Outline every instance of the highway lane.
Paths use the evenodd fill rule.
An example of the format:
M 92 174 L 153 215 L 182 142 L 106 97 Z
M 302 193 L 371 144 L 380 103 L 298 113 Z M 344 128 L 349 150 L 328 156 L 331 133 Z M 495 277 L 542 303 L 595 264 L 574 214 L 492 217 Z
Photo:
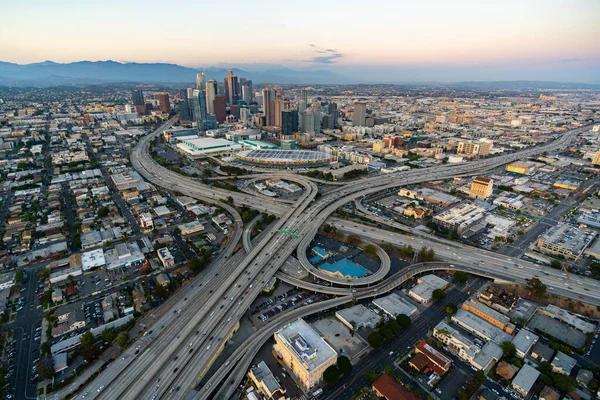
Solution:
M 210 300 L 204 299 L 200 301 L 204 305 L 196 309 L 196 315 L 191 319 L 186 317 L 181 319 L 186 324 L 193 326 L 198 325 L 201 319 L 204 326 L 216 326 L 223 318 L 223 312 L 226 312 L 225 305 L 231 310 L 231 305 L 234 301 L 230 302 L 230 298 L 237 298 L 241 292 L 241 282 L 236 285 L 233 281 L 238 279 L 247 285 L 255 276 L 250 276 L 252 273 L 257 274 L 260 267 L 255 263 L 256 268 L 246 271 L 249 277 L 242 273 L 247 265 L 247 263 L 236 262 L 236 273 L 231 273 L 227 274 L 227 280 L 216 285 L 209 285 L 214 288 L 214 293 L 210 293 Z M 119 384 L 114 383 L 105 390 L 103 398 L 115 398 L 115 396 L 137 397 L 140 392 L 144 392 L 148 383 L 152 383 L 154 377 L 159 369 L 154 365 L 159 363 L 153 363 L 150 369 L 143 369 L 140 371 L 137 367 L 135 372 L 141 373 L 141 376 L 129 375 L 119 375 L 118 380 L 124 382 Z M 193 330 L 178 325 L 177 330 L 180 331 L 181 343 L 186 342 Z M 316 187 L 313 183 L 311 190 L 307 191 L 299 201 L 308 203 L 316 194 Z M 173 345 L 159 347 L 163 350 L 159 353 L 164 359 L 166 354 L 172 354 L 181 346 Z M 271 245 L 275 249 L 279 246 L 279 242 L 287 239 L 283 236 L 279 236 L 275 239 L 268 237 L 266 243 L 273 242 Z M 196 349 L 201 342 L 203 344 L 210 339 L 207 337 L 194 340 L 192 348 Z M 262 249 L 258 246 L 248 258 L 250 260 L 255 259 Z M 290 213 L 297 216 L 302 214 L 302 208 L 300 204 Z M 176 337 L 170 329 L 164 336 L 172 340 Z M 224 325 L 219 324 L 219 331 L 225 337 L 225 332 Z M 210 304 L 212 310 L 209 316 L 205 316 L 209 313 L 207 309 Z M 254 288 L 260 290 L 258 283 L 254 283 Z M 218 332 L 211 328 L 207 331 L 215 332 L 215 338 Z M 238 321 L 230 318 L 232 325 Z M 217 307 L 216 301 L 220 302 L 222 307 Z M 206 365 L 209 360 L 202 360 Z M 183 365 L 182 359 L 178 364 Z M 242 315 L 237 315 L 233 314 L 238 318 Z M 269 250 L 265 254 L 268 257 Z M 235 313 L 236 306 L 232 312 Z M 225 294 L 225 289 L 229 292 Z M 136 382 L 131 382 L 134 378 Z
M 436 257 L 447 261 L 467 265 L 467 272 L 479 271 L 501 273 L 508 279 L 516 279 L 521 284 L 525 279 L 537 276 L 548 288 L 549 293 L 559 294 L 570 298 L 596 305 L 600 305 L 600 283 L 596 280 L 580 276 L 506 256 L 497 253 L 462 245 L 455 243 L 444 244 L 426 237 L 420 237 L 410 236 L 357 224 L 335 220 L 330 222 L 340 231 L 365 237 L 371 240 L 385 241 L 395 244 L 411 245 L 417 251 L 422 245 L 435 249 Z
M 254 196 L 248 195 L 244 193 L 234 192 L 205 185 L 193 179 L 182 176 L 154 162 L 149 154 L 149 149 L 151 141 L 165 130 L 171 127 L 177 117 L 174 117 L 153 132 L 141 138 L 132 152 L 130 157 L 132 165 L 144 178 L 153 183 L 170 190 L 175 190 L 192 197 L 211 203 L 216 203 L 231 196 L 236 204 L 245 204 L 253 208 L 261 210 L 266 210 L 279 216 L 282 215 L 289 209 L 290 205 L 286 205 L 266 199 L 259 199 Z
M 323 204 L 328 204 L 331 200 L 332 196 L 329 196 L 329 199 L 322 199 L 316 202 L 314 206 L 310 208 L 318 211 L 321 209 Z M 315 221 L 314 216 L 314 212 L 309 212 L 304 221 L 312 221 L 310 226 L 314 226 L 318 227 L 322 221 Z M 465 170 L 463 169 L 454 169 L 450 175 L 451 176 L 461 173 L 464 174 Z M 339 204 L 334 204 L 333 209 L 327 210 L 322 214 L 327 215 L 333 211 Z M 336 198 L 342 197 L 347 194 L 343 190 L 342 192 L 333 196 Z M 403 183 L 401 182 L 394 182 L 393 184 L 389 184 L 389 186 L 397 186 Z M 503 161 L 510 160 L 514 157 L 520 157 L 517 155 L 512 155 L 506 158 L 507 159 Z M 363 181 L 359 184 L 370 186 L 368 182 Z M 435 173 L 437 172 L 434 170 L 430 173 L 435 175 L 436 177 L 440 175 Z M 419 171 L 421 175 L 419 179 L 423 180 L 423 171 Z M 280 252 L 283 256 L 287 256 L 287 252 Z M 347 198 L 346 201 L 340 201 L 340 205 L 344 203 L 349 200 Z M 537 151 L 542 151 L 544 150 L 538 147 Z M 432 176 L 427 176 L 428 179 L 432 179 Z M 310 239 L 302 239 L 306 240 L 310 241 Z M 359 194 L 364 196 L 364 193 Z M 303 229 L 303 236 L 305 231 Z M 301 250 L 299 253 L 302 254 Z M 374 190 L 377 191 L 377 189 Z M 307 229 L 310 230 L 310 228 Z
M 296 223 L 300 223 L 307 226 L 306 221 L 312 221 L 311 217 L 312 218 L 314 218 L 314 213 L 309 213 L 307 218 L 296 221 Z M 295 240 L 289 240 L 289 238 L 285 238 L 287 239 L 282 241 L 282 245 L 287 244 L 286 242 L 292 242 L 292 245 L 294 241 Z M 324 203 L 320 204 L 318 204 L 320 205 L 314 208 L 318 211 Z M 268 273 L 266 272 L 262 272 L 264 273 L 264 277 L 261 279 L 268 278 Z M 454 169 L 458 173 L 465 172 L 465 171 L 458 169 Z M 264 265 L 266 260 L 260 259 L 260 263 Z M 275 245 L 275 249 L 278 245 L 280 240 L 276 240 Z M 363 180 L 361 184 L 365 184 L 365 180 Z M 257 267 L 259 264 L 257 261 L 255 264 Z M 274 273 L 274 271 L 269 271 L 270 274 Z M 293 246 L 289 247 L 293 250 Z M 398 183 L 396 183 L 395 186 L 398 186 Z M 243 291 L 243 288 L 241 288 L 240 293 L 242 289 Z M 288 250 L 286 247 L 286 251 Z M 389 177 L 392 178 L 394 177 Z
M 280 256 L 274 257 L 276 250 L 285 244 L 284 248 L 287 253 L 291 253 L 295 247 L 298 239 L 287 235 L 273 233 L 276 228 L 270 232 L 271 241 L 258 257 L 250 256 L 254 263 L 248 273 L 248 279 L 254 274 L 256 280 L 241 283 L 251 286 L 244 293 L 239 290 L 241 296 L 237 294 L 230 296 L 235 299 L 225 308 L 215 310 L 214 318 L 206 321 L 208 331 L 215 331 L 215 336 L 224 341 L 227 334 L 233 329 L 238 319 L 249 307 L 261 290 L 263 282 L 268 280 L 285 261 L 285 257 Z M 211 343 L 205 340 L 201 340 L 198 345 L 199 349 L 192 360 L 181 364 L 189 371 L 195 371 L 191 373 L 179 373 L 174 380 L 168 380 L 168 386 L 159 387 L 156 391 L 159 395 L 164 395 L 166 391 L 174 387 L 189 388 L 198 383 L 196 376 L 200 370 L 200 376 L 208 369 L 212 361 L 218 354 L 217 350 L 222 343 Z M 290 229 L 295 229 L 305 214 L 302 209 L 298 209 L 290 219 Z M 310 196 L 314 198 L 315 192 Z M 148 393 L 153 395 L 157 393 Z
M 538 151 L 544 151 L 559 147 L 565 143 L 568 143 L 575 135 L 568 135 L 563 137 L 556 143 L 538 148 L 534 151 L 519 152 L 518 154 L 513 154 L 502 159 L 501 163 L 512 161 L 516 157 L 521 157 L 524 155 L 532 154 Z M 346 201 L 340 201 L 333 204 L 326 208 L 322 213 L 325 217 L 335 210 L 340 205 L 348 201 L 348 197 L 352 197 L 347 195 L 346 190 L 341 190 L 337 197 L 342 196 Z M 312 229 L 311 235 L 304 236 L 303 243 L 310 243 L 314 234 L 320 225 L 324 221 L 320 220 L 314 221 L 312 213 L 307 220 L 311 220 L 316 228 Z M 490 163 L 486 162 L 484 165 L 480 165 L 480 169 L 476 172 L 479 174 L 482 168 L 489 168 L 496 167 L 497 159 L 495 163 Z M 448 175 L 443 173 L 439 173 L 435 170 L 431 172 L 426 178 L 431 180 L 431 174 L 435 174 L 436 177 L 446 177 Z M 462 168 L 460 169 L 454 169 L 448 176 L 451 176 L 458 174 L 464 174 L 466 171 Z M 315 206 L 318 210 L 320 203 L 327 203 L 330 201 L 322 199 Z M 302 244 L 298 249 L 299 257 L 306 252 L 302 252 Z M 397 181 L 393 184 L 388 186 L 394 187 L 399 185 Z M 364 195 L 364 193 L 360 193 L 357 197 Z M 399 184 L 407 184 L 403 182 Z M 352 196 L 356 196 L 356 192 L 355 194 Z

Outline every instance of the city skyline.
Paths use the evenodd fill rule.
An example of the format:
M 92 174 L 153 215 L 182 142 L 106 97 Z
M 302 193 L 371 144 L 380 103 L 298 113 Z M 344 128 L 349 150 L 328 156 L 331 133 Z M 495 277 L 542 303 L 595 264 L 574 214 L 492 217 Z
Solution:
M 201 27 L 180 21 L 179 9 L 186 8 L 186 15 L 218 15 L 223 11 L 219 5 L 184 2 L 174 10 L 163 10 L 162 3 L 150 1 L 142 7 L 109 1 L 98 4 L 79 5 L 71 0 L 55 6 L 37 0 L 26 0 L 12 6 L 1 17 L 0 53 L 3 61 L 25 64 L 47 60 L 64 63 L 86 60 L 114 60 L 122 62 L 166 62 L 192 67 L 236 67 L 249 69 L 286 67 L 305 70 L 325 69 L 352 78 L 367 81 L 407 81 L 506 80 L 532 79 L 597 83 L 600 63 L 599 28 L 593 19 L 600 13 L 600 3 L 593 1 L 550 3 L 540 1 L 489 3 L 482 4 L 466 0 L 456 3 L 436 2 L 425 5 L 379 2 L 371 3 L 368 7 L 350 2 L 309 2 L 272 6 L 270 2 L 260 1 L 251 8 L 235 0 L 229 5 L 240 13 L 228 28 L 220 18 L 203 18 Z M 9 37 L 6 32 L 20 32 Z M 159 28 L 161 35 L 151 33 Z

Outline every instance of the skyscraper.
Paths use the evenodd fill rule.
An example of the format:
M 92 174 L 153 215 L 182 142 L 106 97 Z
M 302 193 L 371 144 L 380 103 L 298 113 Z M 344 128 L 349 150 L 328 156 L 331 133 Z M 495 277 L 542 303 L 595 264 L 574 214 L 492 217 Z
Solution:
M 206 89 L 206 103 L 207 113 L 211 114 L 215 114 L 214 107 L 214 101 L 215 97 L 218 93 L 217 87 L 217 81 L 212 79 L 207 82 Z
M 330 114 L 326 114 L 322 117 L 321 124 L 321 129 L 333 129 L 334 125 L 333 120 L 333 116 Z
M 314 133 L 315 131 L 315 125 L 314 127 L 315 119 L 313 109 L 309 108 L 303 112 L 303 129 L 302 129 L 304 133 Z
M 289 109 L 287 110 L 283 110 L 281 114 L 282 123 L 281 127 L 282 129 L 281 131 L 282 135 L 290 135 L 298 131 L 299 124 L 298 123 L 298 111 L 293 109 Z
M 242 91 L 242 97 L 244 101 L 248 104 L 249 104 L 254 100 L 253 97 L 253 92 L 252 81 L 250 80 L 246 80 L 242 85 L 241 89 Z
M 224 95 L 217 95 L 219 94 L 215 95 L 214 104 L 214 109 L 216 118 L 219 123 L 224 122 L 226 118 L 226 100 Z
M 366 103 L 362 102 L 356 102 L 354 106 L 353 123 L 354 126 L 365 126 L 366 118 Z
M 328 106 L 328 113 L 332 118 L 332 128 L 338 126 L 338 114 L 337 103 L 333 102 L 330 102 Z
M 200 72 L 202 73 L 198 73 L 196 77 L 196 89 L 198 89 L 199 90 L 204 88 L 205 74 L 204 72 Z
M 264 88 L 262 91 L 263 97 L 263 109 L 266 119 L 266 126 L 275 126 L 275 105 L 274 107 L 275 98 L 277 94 L 277 90 L 273 89 Z
M 240 121 L 245 122 L 249 122 L 251 119 L 251 114 L 249 109 L 244 107 L 240 109 Z
M 239 91 L 238 78 L 234 75 L 232 69 L 228 70 L 228 75 L 225 79 L 227 99 L 230 105 L 236 103 L 239 98 Z
M 190 108 L 187 99 L 179 103 L 180 112 L 180 116 L 181 120 L 187 121 L 191 120 Z
M 141 106 L 145 105 L 145 102 L 143 92 L 140 90 L 132 90 L 132 101 L 133 105 L 137 106 Z
M 165 114 L 169 114 L 171 110 L 170 102 L 168 93 L 159 93 L 158 96 L 161 112 Z
M 199 95 L 200 91 L 196 89 L 192 89 L 192 96 L 188 100 L 192 120 L 197 122 L 199 129 L 201 124 L 202 118 L 201 110 L 199 100 Z
M 302 102 L 303 100 L 305 104 L 308 104 L 308 93 L 306 89 L 302 89 L 301 91 L 301 95 L 300 99 Z
M 276 98 L 274 102 L 274 125 L 280 127 L 282 126 L 282 120 L 281 116 L 283 110 L 289 109 L 289 102 L 286 102 L 283 98 L 283 94 L 282 92 L 278 92 Z

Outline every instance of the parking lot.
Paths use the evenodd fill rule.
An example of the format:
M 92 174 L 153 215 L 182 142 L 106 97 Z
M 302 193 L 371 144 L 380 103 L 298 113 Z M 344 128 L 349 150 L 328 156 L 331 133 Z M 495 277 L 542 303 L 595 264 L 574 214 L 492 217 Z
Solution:
M 312 304 L 314 302 L 321 301 L 330 297 L 324 294 L 316 294 L 300 289 L 294 288 L 264 300 L 257 304 L 253 304 L 251 307 L 252 312 L 250 318 L 253 323 L 258 326 L 261 326 L 274 316 L 286 310 L 304 305 Z

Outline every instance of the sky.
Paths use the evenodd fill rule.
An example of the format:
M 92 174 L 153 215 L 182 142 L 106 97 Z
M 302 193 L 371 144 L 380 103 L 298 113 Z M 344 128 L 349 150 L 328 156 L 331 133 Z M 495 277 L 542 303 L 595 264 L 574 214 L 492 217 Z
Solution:
M 159 1 L 73 0 L 0 0 L 3 4 L 0 16 L 0 61 L 28 63 L 45 61 L 68 62 L 84 60 L 103 60 L 174 63 L 187 66 L 211 66 L 261 68 L 283 66 L 298 69 L 326 69 L 343 75 L 398 81 L 513 80 L 530 79 L 600 83 L 600 0 L 428 0 L 422 1 L 408 0 L 308 0 L 298 1 L 278 0 L 228 1 L 198 0 Z

